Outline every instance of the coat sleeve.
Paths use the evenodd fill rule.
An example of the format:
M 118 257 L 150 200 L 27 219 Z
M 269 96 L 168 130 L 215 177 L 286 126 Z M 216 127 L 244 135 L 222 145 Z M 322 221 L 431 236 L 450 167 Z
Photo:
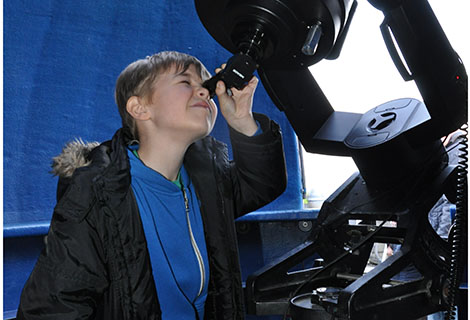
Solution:
M 281 132 L 278 124 L 261 114 L 254 114 L 255 118 L 261 126 L 262 132 L 255 136 L 249 137 L 237 132 L 231 128 L 230 133 L 233 155 L 233 159 L 231 167 L 235 203 L 237 207 L 235 213 L 236 217 L 240 216 L 260 208 L 272 201 L 284 192 L 287 184 L 287 177 L 284 152 Z
M 103 262 L 103 252 L 101 252 L 101 243 L 96 232 L 90 225 L 90 221 L 86 219 L 78 220 L 66 210 L 62 211 L 56 207 L 46 241 L 46 245 L 22 291 L 17 319 L 94 319 L 95 311 L 103 291 L 108 285 Z

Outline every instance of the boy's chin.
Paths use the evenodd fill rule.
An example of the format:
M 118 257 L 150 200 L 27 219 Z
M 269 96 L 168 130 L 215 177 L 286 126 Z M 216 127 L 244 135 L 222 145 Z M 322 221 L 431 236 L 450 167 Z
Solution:
M 213 130 L 215 125 L 215 121 L 213 122 L 209 120 L 205 123 L 206 124 L 196 127 L 198 128 L 194 127 L 194 132 L 193 130 L 194 135 L 193 137 L 195 138 L 194 141 L 202 139 L 210 135 Z
M 200 140 L 208 136 L 209 136 L 212 131 L 213 130 L 210 130 L 204 134 L 200 135 L 196 140 Z
M 210 135 L 211 131 L 212 133 L 212 128 L 209 130 L 207 130 L 203 132 L 200 132 L 200 134 L 195 135 L 193 142 L 200 140 Z

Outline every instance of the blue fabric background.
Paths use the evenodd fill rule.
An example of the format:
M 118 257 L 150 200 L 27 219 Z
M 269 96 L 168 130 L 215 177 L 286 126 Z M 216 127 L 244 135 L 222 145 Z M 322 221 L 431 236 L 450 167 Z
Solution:
M 65 143 L 77 137 L 90 141 L 101 141 L 109 139 L 120 125 L 120 119 L 114 102 L 113 93 L 115 81 L 121 70 L 133 61 L 161 50 L 179 50 L 196 56 L 212 71 L 229 58 L 230 54 L 213 40 L 201 24 L 191 0 L 120 1 L 116 0 L 81 1 L 71 0 L 4 0 L 4 225 L 10 226 L 46 222 L 50 220 L 55 201 L 56 179 L 49 174 L 51 158 L 59 153 Z M 254 101 L 254 111 L 266 113 L 280 124 L 283 130 L 289 175 L 288 189 L 279 199 L 261 210 L 301 210 L 301 179 L 297 139 L 285 117 L 272 103 L 260 84 Z M 228 134 L 225 121 L 219 117 L 213 135 L 228 143 Z

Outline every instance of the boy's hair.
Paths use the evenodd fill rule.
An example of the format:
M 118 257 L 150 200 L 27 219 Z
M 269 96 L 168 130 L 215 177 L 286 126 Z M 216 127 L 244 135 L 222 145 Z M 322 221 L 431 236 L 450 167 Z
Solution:
M 136 61 L 127 66 L 121 73 L 117 80 L 115 90 L 115 99 L 122 121 L 122 127 L 128 127 L 135 140 L 139 140 L 135 119 L 127 112 L 126 107 L 128 99 L 133 96 L 138 96 L 143 98 L 147 98 L 151 92 L 152 86 L 155 82 L 157 76 L 167 71 L 174 66 L 178 71 L 183 72 L 187 70 L 191 65 L 195 66 L 197 72 L 203 81 L 210 78 L 210 74 L 202 63 L 196 58 L 187 54 L 174 51 L 163 51 Z

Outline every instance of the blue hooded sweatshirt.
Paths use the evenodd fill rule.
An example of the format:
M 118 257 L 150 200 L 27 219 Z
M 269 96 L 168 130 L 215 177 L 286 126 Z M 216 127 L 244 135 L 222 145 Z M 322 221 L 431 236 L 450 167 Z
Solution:
M 132 187 L 135 194 L 140 213 L 151 261 L 152 269 L 163 319 L 168 320 L 174 319 L 178 320 L 204 318 L 204 305 L 207 295 L 209 272 L 209 267 L 202 220 L 198 201 L 194 188 L 184 167 L 180 171 L 180 185 L 167 179 L 159 173 L 148 167 L 140 160 L 132 150 L 128 150 L 131 169 Z M 133 146 L 134 151 L 137 146 Z

